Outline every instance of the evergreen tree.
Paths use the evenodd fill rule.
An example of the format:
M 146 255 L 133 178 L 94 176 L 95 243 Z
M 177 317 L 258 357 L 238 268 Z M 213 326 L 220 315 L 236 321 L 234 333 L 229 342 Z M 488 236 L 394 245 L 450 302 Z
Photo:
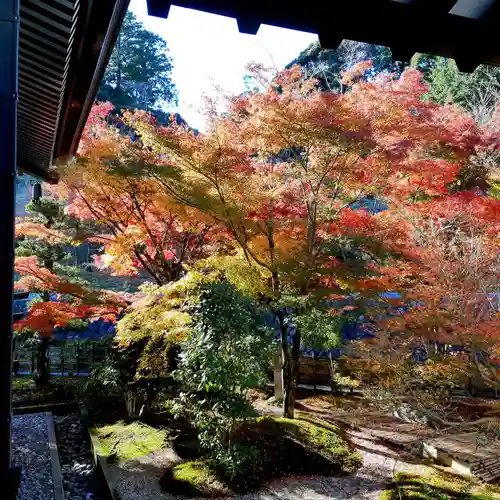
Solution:
M 117 108 L 136 108 L 146 110 L 150 110 L 161 107 L 163 103 L 175 103 L 177 99 L 177 91 L 171 79 L 172 60 L 168 53 L 167 44 L 160 36 L 145 29 L 142 23 L 138 21 L 133 13 L 127 12 L 124 21 L 100 88 L 97 100 L 110 102 Z
M 427 77 L 429 83 L 431 100 L 440 104 L 455 104 L 473 115 L 479 123 L 485 124 L 491 121 L 500 102 L 500 68 L 481 65 L 473 72 L 469 74 L 460 72 L 454 60 L 443 58 L 436 58 L 436 62 Z

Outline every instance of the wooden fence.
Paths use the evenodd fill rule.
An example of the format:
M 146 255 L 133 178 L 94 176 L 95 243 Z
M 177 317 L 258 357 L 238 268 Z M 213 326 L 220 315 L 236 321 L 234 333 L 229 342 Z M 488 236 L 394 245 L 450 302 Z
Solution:
M 52 376 L 88 376 L 91 372 L 93 366 L 103 360 L 105 356 L 106 347 L 90 343 L 83 343 L 76 341 L 67 341 L 54 343 L 48 349 L 49 368 Z M 309 357 L 301 356 L 299 363 L 298 377 L 297 384 L 311 386 L 315 389 L 319 387 L 332 387 L 332 367 L 331 362 L 328 358 Z M 16 345 L 14 352 L 15 375 L 31 375 L 36 367 L 36 347 Z M 344 376 L 341 364 L 337 363 L 336 371 Z M 270 366 L 269 377 L 273 377 L 273 368 Z
M 312 357 L 301 357 L 299 361 L 298 375 L 297 380 L 297 385 L 301 384 L 313 386 L 315 388 L 318 386 L 331 386 L 332 372 L 331 364 L 329 359 Z
M 342 362 L 337 360 L 333 360 L 323 357 L 301 356 L 299 360 L 298 374 L 297 381 L 297 385 L 309 386 L 315 390 L 319 388 L 325 389 L 326 387 L 331 388 L 332 386 L 332 379 L 334 371 L 339 375 L 344 376 L 349 376 L 349 371 L 344 367 Z M 273 367 L 270 367 L 269 374 L 270 379 L 273 380 Z M 335 362 L 335 368 L 333 365 Z
M 52 376 L 88 376 L 91 372 L 93 366 L 104 359 L 106 347 L 92 344 L 82 344 L 78 342 L 60 342 L 49 347 L 48 351 L 49 367 Z M 36 347 L 20 346 L 16 346 L 14 353 L 14 374 L 19 375 L 31 375 L 34 371 L 36 367 Z

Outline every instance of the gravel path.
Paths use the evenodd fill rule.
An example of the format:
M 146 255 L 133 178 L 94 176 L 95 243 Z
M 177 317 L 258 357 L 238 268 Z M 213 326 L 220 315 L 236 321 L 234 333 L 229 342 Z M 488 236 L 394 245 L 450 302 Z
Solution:
M 106 488 L 103 477 L 94 465 L 90 451 L 90 447 L 88 435 L 81 426 L 78 414 L 69 414 L 62 416 L 53 416 L 54 423 L 64 488 L 66 500 L 109 500 L 109 493 Z
M 14 416 L 12 422 L 12 464 L 22 468 L 22 473 L 20 489 L 18 495 L 18 500 L 52 500 L 54 496 L 50 451 L 48 441 L 48 431 L 45 413 Z

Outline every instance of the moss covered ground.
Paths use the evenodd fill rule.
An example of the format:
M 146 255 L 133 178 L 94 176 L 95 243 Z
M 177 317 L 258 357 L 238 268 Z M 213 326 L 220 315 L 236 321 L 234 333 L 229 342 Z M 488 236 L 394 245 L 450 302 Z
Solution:
M 90 429 L 91 434 L 98 437 L 102 455 L 113 455 L 119 460 L 125 460 L 145 455 L 161 449 L 165 446 L 165 441 L 167 437 L 167 432 L 142 423 L 137 422 L 127 423 L 123 421 L 119 421 L 114 424 Z
M 211 496 L 217 496 L 222 491 L 245 491 L 259 488 L 267 480 L 293 474 L 322 475 L 342 475 L 354 472 L 362 463 L 361 457 L 349 444 L 340 430 L 335 426 L 320 420 L 310 418 L 293 420 L 274 417 L 262 417 L 240 425 L 231 437 L 232 444 L 247 449 L 247 456 L 252 456 L 250 460 L 242 459 L 236 468 L 229 471 L 213 457 L 201 461 L 189 462 L 175 466 L 165 473 L 162 481 L 164 490 L 171 493 L 195 496 L 201 493 Z
M 500 486 L 489 485 L 481 484 L 472 479 L 456 475 L 440 469 L 429 468 L 427 474 L 415 475 L 401 472 L 395 474 L 394 483 L 391 488 L 383 492 L 381 496 L 381 500 L 500 500 Z
M 325 421 L 308 417 L 303 417 L 295 419 L 289 419 L 277 417 L 261 417 L 256 421 L 257 426 L 261 426 L 264 431 L 269 428 L 275 432 L 277 438 L 283 440 L 290 440 L 301 445 L 306 451 L 313 454 L 317 454 L 327 459 L 330 464 L 332 472 L 341 473 L 349 473 L 354 472 L 359 468 L 362 463 L 361 456 L 350 446 L 339 428 Z
M 85 381 L 83 377 L 51 377 L 48 385 L 37 388 L 31 376 L 14 376 L 12 382 L 12 403 L 14 407 L 54 404 L 63 402 L 74 401 L 78 400 L 78 395 Z
M 229 474 L 224 465 L 218 462 L 215 456 L 207 456 L 197 461 L 190 461 L 175 465 L 165 471 L 161 481 L 162 488 L 171 493 L 192 496 L 217 496 L 231 491 L 244 491 L 258 488 L 268 480 L 292 474 L 323 475 L 342 475 L 354 472 L 362 463 L 361 457 L 350 445 L 340 429 L 333 425 L 315 418 L 302 418 L 293 420 L 274 417 L 261 417 L 241 424 L 231 437 L 232 443 L 251 451 L 251 460 L 243 460 L 239 466 Z M 100 453 L 122 461 L 149 454 L 166 447 L 167 431 L 138 422 L 119 421 L 113 424 L 92 428 L 91 433 L 99 439 Z

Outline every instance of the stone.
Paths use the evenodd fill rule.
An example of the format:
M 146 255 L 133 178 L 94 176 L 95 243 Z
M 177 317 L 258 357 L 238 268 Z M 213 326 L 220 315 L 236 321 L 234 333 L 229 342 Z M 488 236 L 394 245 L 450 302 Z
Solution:
M 92 456 L 90 452 L 90 444 L 86 435 L 82 430 L 78 414 L 70 414 L 63 416 L 54 416 L 54 421 L 58 443 L 58 448 L 60 459 L 61 469 L 63 476 L 68 482 L 64 484 L 65 493 L 65 497 L 70 500 L 104 500 L 109 498 L 103 479 L 93 465 Z M 97 493 L 103 491 L 104 498 Z M 88 497 L 89 492 L 93 492 L 91 497 Z

